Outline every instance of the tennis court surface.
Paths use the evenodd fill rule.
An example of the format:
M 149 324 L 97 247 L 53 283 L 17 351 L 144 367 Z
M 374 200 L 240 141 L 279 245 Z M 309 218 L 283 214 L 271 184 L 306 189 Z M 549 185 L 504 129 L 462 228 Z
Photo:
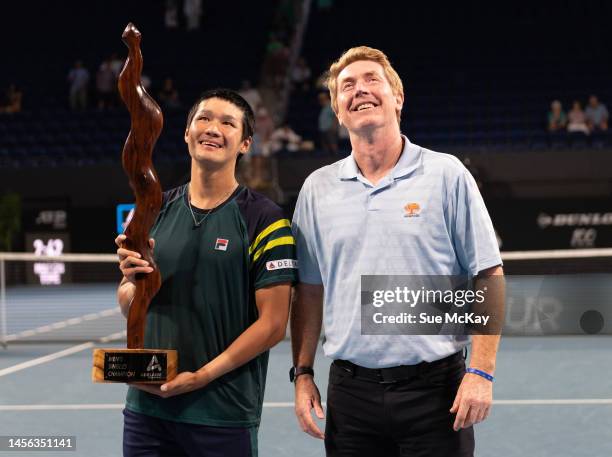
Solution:
M 548 457 L 612 456 L 612 365 L 609 360 L 612 337 L 586 337 L 510 337 L 503 339 L 499 355 L 495 393 L 496 403 L 488 420 L 476 427 L 477 456 L 518 457 L 531 456 Z M 51 344 L 15 344 L 0 352 L 0 422 L 3 435 L 68 435 L 76 437 L 76 451 L 67 455 L 110 457 L 121 455 L 122 425 L 122 410 L 126 389 L 123 385 L 93 384 L 90 379 L 91 345 Z M 259 435 L 260 456 L 324 456 L 322 442 L 309 437 L 299 430 L 293 411 L 293 390 L 286 374 L 291 363 L 290 342 L 284 341 L 271 351 L 265 406 Z M 316 377 L 324 399 L 329 361 L 320 353 L 317 358 Z M 40 456 L 42 452 L 32 452 L 32 456 Z M 22 451 L 16 455 L 31 455 Z
M 76 450 L 68 455 L 105 457 L 121 455 L 123 409 L 126 387 L 120 384 L 93 384 L 91 380 L 91 356 L 93 347 L 125 347 L 125 322 L 115 304 L 116 268 L 114 256 L 104 256 L 95 265 L 71 266 L 73 283 L 50 287 L 29 285 L 16 279 L 28 266 L 28 262 L 5 269 L 6 279 L 1 293 L 0 328 L 6 347 L 0 349 L 0 436 L 60 435 L 76 437 Z M 489 420 L 476 426 L 477 457 L 553 457 L 612 456 L 612 376 L 610 322 L 606 321 L 599 335 L 537 336 L 503 336 L 500 348 L 494 392 L 495 404 Z M 300 456 L 324 456 L 323 443 L 303 433 L 299 428 L 293 412 L 293 387 L 288 381 L 288 370 L 291 364 L 290 342 L 286 339 L 271 351 L 263 416 L 259 436 L 259 455 L 263 457 Z M 539 266 L 551 271 L 551 262 L 564 268 L 539 289 L 540 298 L 552 288 L 567 296 L 565 285 L 577 280 L 597 286 L 600 294 L 612 298 L 610 256 L 594 259 L 535 259 Z M 315 369 L 317 382 L 325 401 L 329 363 L 320 348 Z M 513 264 L 512 256 L 506 256 L 506 266 L 525 270 L 525 258 Z M 16 455 L 63 455 L 60 453 L 19 451 Z M 600 302 L 600 313 L 607 318 L 607 308 Z M 598 307 L 593 301 L 587 307 Z

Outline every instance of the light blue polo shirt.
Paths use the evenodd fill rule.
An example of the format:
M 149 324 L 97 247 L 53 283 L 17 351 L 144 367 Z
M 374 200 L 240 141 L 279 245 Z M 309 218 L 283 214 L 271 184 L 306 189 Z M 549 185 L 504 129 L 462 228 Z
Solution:
M 502 264 L 495 233 L 488 213 L 473 177 L 456 157 L 432 151 L 413 144 L 404 136 L 404 147 L 398 162 L 388 175 L 374 187 L 360 172 L 353 155 L 315 171 L 306 180 L 299 194 L 292 225 L 297 244 L 300 282 L 324 285 L 324 352 L 329 358 L 346 360 L 371 369 L 438 360 L 461 350 L 469 341 L 468 337 L 448 335 L 423 336 L 405 335 L 361 335 L 360 296 L 361 275 L 475 275 L 482 270 Z

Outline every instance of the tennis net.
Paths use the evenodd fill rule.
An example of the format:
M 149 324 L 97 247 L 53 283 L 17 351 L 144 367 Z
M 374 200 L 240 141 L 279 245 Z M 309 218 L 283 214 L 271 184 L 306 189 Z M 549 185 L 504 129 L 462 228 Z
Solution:
M 55 257 L 43 257 L 22 253 L 0 253 L 0 343 L 38 342 L 91 341 L 113 335 L 124 341 L 126 324 L 116 303 L 116 287 L 121 277 L 114 254 L 66 254 Z M 586 249 L 580 250 L 509 252 L 502 253 L 507 286 L 504 334 L 515 335 L 578 334 L 612 334 L 612 249 Z
M 116 255 L 96 254 L 66 254 L 59 256 L 40 256 L 24 253 L 0 253 L 0 343 L 7 344 L 18 342 L 52 342 L 96 340 L 125 331 L 125 321 L 116 303 L 116 288 L 121 276 L 117 266 Z

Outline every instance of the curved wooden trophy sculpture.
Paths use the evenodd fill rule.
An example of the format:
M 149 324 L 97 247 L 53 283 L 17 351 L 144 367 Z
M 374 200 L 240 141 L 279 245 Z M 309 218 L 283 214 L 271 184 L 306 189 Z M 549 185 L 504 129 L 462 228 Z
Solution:
M 149 233 L 159 213 L 162 201 L 162 192 L 160 183 L 152 163 L 153 148 L 161 132 L 163 124 L 163 115 L 158 105 L 145 90 L 141 83 L 143 60 L 140 48 L 141 34 L 133 24 L 129 23 L 121 36 L 129 50 L 128 57 L 120 74 L 118 84 L 121 97 L 128 109 L 131 119 L 131 129 L 123 149 L 122 158 L 123 167 L 127 175 L 136 200 L 135 209 L 125 231 L 126 239 L 122 247 L 141 253 L 143 259 L 147 260 L 155 270 L 148 274 L 140 274 L 136 276 L 136 291 L 129 310 L 127 328 L 127 350 L 113 350 L 95 349 L 93 377 L 95 382 L 138 382 L 159 383 L 167 381 L 176 375 L 176 350 L 144 350 L 144 335 L 147 309 L 151 301 L 161 286 L 161 276 L 153 258 L 152 251 L 149 246 Z
M 153 147 L 161 132 L 163 124 L 163 117 L 159 106 L 147 93 L 141 84 L 143 60 L 140 48 L 141 34 L 130 22 L 121 36 L 129 49 L 129 55 L 119 76 L 119 92 L 130 113 L 131 119 L 131 129 L 124 147 L 122 157 L 123 167 L 128 177 L 136 199 L 135 211 L 125 231 L 127 238 L 123 245 L 127 249 L 141 253 L 142 257 L 155 269 L 152 273 L 139 275 L 134 298 L 129 311 L 127 333 L 127 346 L 132 349 L 143 348 L 146 311 L 150 302 L 160 288 L 161 278 L 159 271 L 156 267 L 148 244 L 149 232 L 159 212 L 162 201 L 162 193 L 158 178 L 152 164 Z

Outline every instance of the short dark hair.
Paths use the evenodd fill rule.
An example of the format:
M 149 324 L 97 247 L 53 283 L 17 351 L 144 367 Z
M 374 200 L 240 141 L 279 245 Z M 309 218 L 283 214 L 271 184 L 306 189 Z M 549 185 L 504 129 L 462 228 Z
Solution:
M 255 117 L 252 109 L 246 100 L 236 92 L 230 89 L 218 88 L 210 90 L 204 92 L 192 106 L 188 114 L 186 128 L 188 129 L 201 103 L 207 99 L 218 98 L 230 102 L 241 110 L 243 114 L 242 125 L 242 141 L 253 136 L 255 125 Z

